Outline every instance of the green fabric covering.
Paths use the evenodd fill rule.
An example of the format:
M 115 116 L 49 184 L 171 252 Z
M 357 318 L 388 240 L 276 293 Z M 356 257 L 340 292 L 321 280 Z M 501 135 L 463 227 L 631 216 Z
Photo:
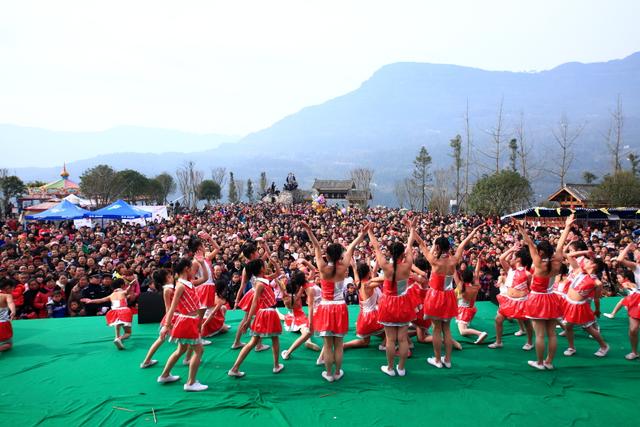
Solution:
M 368 426 L 481 425 L 548 426 L 636 425 L 638 421 L 638 393 L 640 386 L 640 361 L 625 361 L 623 356 L 629 351 L 627 317 L 624 308 L 615 320 L 601 319 L 602 331 L 612 348 L 604 360 L 592 356 L 598 345 L 580 330 L 576 331 L 577 354 L 569 359 L 561 354 L 567 343 L 561 336 L 555 371 L 535 371 L 525 363 L 535 355 L 520 350 L 525 338 L 513 336 L 516 324 L 505 323 L 505 347 L 497 351 L 471 344 L 471 340 L 461 338 L 464 350 L 453 354 L 453 369 L 436 369 L 426 364 L 426 357 L 432 355 L 431 345 L 417 344 L 412 358 L 407 363 L 407 377 L 388 377 L 378 370 L 385 361 L 385 355 L 377 349 L 379 339 L 373 338 L 371 348 L 345 351 L 344 375 L 340 382 L 329 384 L 320 377 L 322 368 L 314 366 L 318 353 L 302 348 L 296 351 L 281 374 L 273 376 L 271 351 L 250 354 L 241 368 L 248 374 L 244 379 L 229 378 L 226 374 L 239 352 L 229 349 L 241 312 L 230 312 L 227 318 L 233 328 L 230 333 L 212 338 L 213 343 L 206 348 L 198 379 L 211 387 L 207 392 L 187 393 L 182 390 L 183 381 L 160 386 L 155 382 L 167 357 L 176 346 L 166 343 L 156 355 L 159 365 L 143 370 L 138 367 L 158 331 L 158 324 L 134 325 L 132 339 L 125 341 L 126 350 L 118 351 L 112 343 L 113 333 L 102 318 L 46 319 L 14 322 L 14 349 L 0 356 L 0 420 L 7 425 L 50 425 L 73 426 L 155 425 L 151 414 L 154 407 L 158 425 L 305 425 Z M 492 342 L 496 307 L 490 303 L 478 303 L 479 312 L 472 326 L 490 332 L 487 343 Z M 298 334 L 284 332 L 281 339 L 287 347 Z M 188 368 L 179 364 L 172 372 L 186 378 Z M 603 300 L 603 310 L 611 310 L 618 298 Z M 358 306 L 349 308 L 351 324 L 355 322 Z M 354 338 L 353 326 L 347 339 Z

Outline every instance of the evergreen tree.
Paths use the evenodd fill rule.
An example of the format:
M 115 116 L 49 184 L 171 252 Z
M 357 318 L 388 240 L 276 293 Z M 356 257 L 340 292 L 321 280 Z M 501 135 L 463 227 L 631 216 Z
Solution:
M 235 181 L 233 172 L 230 172 L 229 184 L 228 191 L 228 201 L 231 203 L 238 203 L 239 200 L 238 197 L 237 189 Z
M 424 211 L 426 206 L 427 184 L 431 179 L 429 169 L 432 159 L 427 150 L 423 145 L 413 163 L 414 165 L 414 170 L 412 175 L 414 183 L 418 187 L 417 192 L 419 199 L 419 205 L 422 213 Z

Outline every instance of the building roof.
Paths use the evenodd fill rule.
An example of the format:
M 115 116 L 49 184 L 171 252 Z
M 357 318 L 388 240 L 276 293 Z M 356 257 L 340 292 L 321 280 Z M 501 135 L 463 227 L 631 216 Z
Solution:
M 598 186 L 595 184 L 574 184 L 566 183 L 565 186 L 558 190 L 550 196 L 549 196 L 548 200 L 552 201 L 560 194 L 565 191 L 572 195 L 576 199 L 582 202 L 590 201 L 592 191 Z
M 353 190 L 353 189 L 348 192 L 347 197 L 347 198 L 351 199 L 360 200 L 371 200 L 372 196 L 370 192 L 365 190 Z
M 353 180 L 349 179 L 345 180 L 325 180 L 315 179 L 314 183 L 312 187 L 320 192 L 327 191 L 348 191 L 355 188 L 355 184 Z

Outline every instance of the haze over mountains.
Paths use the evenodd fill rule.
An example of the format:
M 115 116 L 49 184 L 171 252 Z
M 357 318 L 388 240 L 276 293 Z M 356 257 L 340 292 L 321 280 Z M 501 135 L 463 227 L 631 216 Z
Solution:
M 263 169 L 275 183 L 282 183 L 288 172 L 294 171 L 302 188 L 308 188 L 315 178 L 346 178 L 351 168 L 363 166 L 375 168 L 375 203 L 393 204 L 392 184 L 411 173 L 412 161 L 421 145 L 425 145 L 434 159 L 432 169 L 448 168 L 451 164 L 449 140 L 457 134 L 464 134 L 464 114 L 468 100 L 471 129 L 477 163 L 491 163 L 477 150 L 487 150 L 490 139 L 485 130 L 495 125 L 498 106 L 503 99 L 504 134 L 509 138 L 522 117 L 539 166 L 551 168 L 550 162 L 555 154 L 551 130 L 564 112 L 574 125 L 586 124 L 576 143 L 576 155 L 569 181 L 578 181 L 585 169 L 601 175 L 611 168 L 603 139 L 619 94 L 625 118 L 623 138 L 628 150 L 640 151 L 640 52 L 619 60 L 593 64 L 568 63 L 547 71 L 532 73 L 487 71 L 462 66 L 418 63 L 396 63 L 383 67 L 354 91 L 316 106 L 308 107 L 279 121 L 269 128 L 248 135 L 235 142 L 233 137 L 214 135 L 195 135 L 155 129 L 118 128 L 91 136 L 106 149 L 101 152 L 133 151 L 133 146 L 154 147 L 144 151 L 172 151 L 181 153 L 151 154 L 129 153 L 107 154 L 69 163 L 68 167 L 76 181 L 84 169 L 104 162 L 117 169 L 132 168 L 151 175 L 164 171 L 173 172 L 185 160 L 194 160 L 207 176 L 211 167 L 224 166 L 238 177 L 257 179 Z M 0 143 L 9 154 L 0 163 L 26 180 L 56 178 L 61 166 L 42 168 L 15 168 L 26 161 L 15 156 L 16 147 L 26 151 L 32 165 L 51 164 L 51 156 L 38 156 L 37 142 L 45 141 L 62 146 L 70 140 L 78 148 L 87 135 L 67 133 L 53 137 L 52 132 L 6 126 L 0 126 Z M 557 180 L 547 175 L 537 181 L 537 194 L 546 194 L 557 186 Z M 477 165 L 473 170 L 476 176 L 489 171 Z M 508 161 L 505 145 L 503 164 Z

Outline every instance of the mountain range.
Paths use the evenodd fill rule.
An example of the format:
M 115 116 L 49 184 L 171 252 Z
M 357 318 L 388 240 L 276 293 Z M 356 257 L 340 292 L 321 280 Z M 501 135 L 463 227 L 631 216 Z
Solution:
M 473 177 L 491 171 L 481 166 L 492 162 L 482 153 L 489 150 L 491 137 L 486 131 L 495 125 L 499 106 L 503 104 L 503 129 L 505 140 L 511 138 L 518 123 L 524 120 L 528 143 L 533 147 L 533 161 L 540 170 L 551 169 L 558 152 L 551 132 L 563 114 L 567 116 L 571 127 L 584 127 L 575 144 L 575 160 L 567 180 L 578 181 L 585 170 L 601 176 L 611 168 L 605 141 L 618 96 L 623 108 L 624 118 L 623 139 L 626 152 L 640 150 L 640 51 L 623 59 L 587 64 L 572 62 L 542 72 L 502 72 L 452 65 L 421 63 L 395 63 L 382 67 L 356 90 L 319 105 L 308 107 L 277 122 L 270 127 L 237 139 L 216 135 L 194 135 L 173 131 L 147 130 L 122 137 L 122 127 L 95 136 L 113 153 L 118 151 L 116 142 L 126 140 L 125 146 L 134 147 L 138 139 L 164 141 L 151 151 L 158 153 L 167 150 L 180 152 L 153 154 L 127 152 L 101 155 L 68 164 L 68 168 L 76 178 L 87 168 L 104 162 L 117 169 L 132 168 L 151 175 L 164 171 L 172 172 L 185 161 L 192 160 L 208 175 L 212 167 L 223 166 L 235 173 L 236 177 L 257 179 L 262 170 L 280 185 L 290 170 L 295 173 L 302 188 L 309 188 L 315 178 L 345 178 L 352 168 L 364 166 L 374 168 L 374 203 L 394 204 L 393 184 L 411 173 L 413 159 L 423 144 L 433 157 L 432 169 L 450 168 L 451 163 L 449 140 L 457 134 L 465 135 L 464 117 L 467 106 L 474 151 Z M 33 143 L 29 135 L 54 142 L 48 131 L 0 126 L 0 143 L 25 147 Z M 60 168 L 16 168 L 5 158 L 0 163 L 26 180 L 56 178 Z M 536 195 L 543 196 L 557 188 L 558 179 L 543 171 L 535 182 Z M 504 145 L 501 162 L 505 166 L 509 159 Z M 83 141 L 83 136 L 58 140 L 59 145 L 68 140 Z M 33 163 L 39 163 L 37 152 L 30 149 Z

